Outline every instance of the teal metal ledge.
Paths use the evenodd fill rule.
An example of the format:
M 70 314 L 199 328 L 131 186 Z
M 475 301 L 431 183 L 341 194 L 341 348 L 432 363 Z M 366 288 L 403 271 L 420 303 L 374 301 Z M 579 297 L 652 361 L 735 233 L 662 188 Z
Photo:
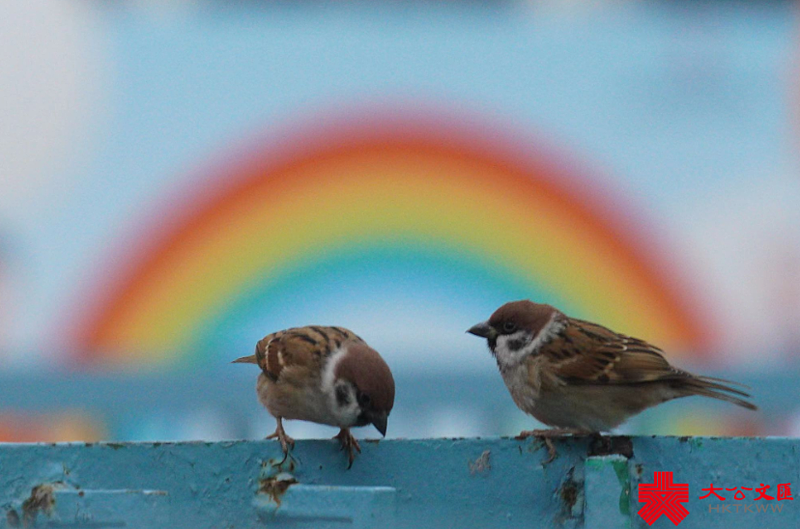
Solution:
M 292 457 L 281 464 L 282 454 L 275 441 L 192 442 L 186 443 L 0 444 L 0 504 L 4 511 L 0 527 L 138 528 L 254 528 L 258 527 L 327 528 L 487 528 L 552 527 L 581 528 L 650 527 L 640 515 L 639 485 L 655 483 L 654 472 L 671 472 L 674 485 L 688 484 L 688 501 L 675 502 L 671 489 L 656 493 L 654 509 L 663 511 L 651 527 L 676 527 L 665 513 L 678 511 L 677 503 L 688 511 L 678 525 L 683 528 L 797 527 L 800 521 L 800 480 L 797 439 L 637 437 L 569 437 L 555 440 L 557 458 L 546 464 L 547 450 L 537 439 L 456 439 L 361 441 L 363 452 L 348 471 L 345 457 L 334 440 L 297 441 Z M 719 498 L 709 492 L 712 483 Z

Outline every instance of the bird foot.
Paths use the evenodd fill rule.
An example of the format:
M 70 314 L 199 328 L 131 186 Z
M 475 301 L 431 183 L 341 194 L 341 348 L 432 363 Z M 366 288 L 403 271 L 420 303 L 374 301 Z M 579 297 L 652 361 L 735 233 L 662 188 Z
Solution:
M 557 451 L 552 441 L 553 438 L 569 435 L 586 434 L 587 432 L 581 430 L 565 428 L 566 429 L 541 429 L 519 432 L 521 433 L 514 438 L 517 440 L 523 440 L 531 437 L 535 437 L 541 439 L 548 450 L 548 458 L 541 462 L 545 465 L 551 463 L 557 456 Z
M 353 437 L 348 428 L 341 428 L 339 433 L 332 438 L 340 440 L 341 446 L 340 450 L 346 450 L 348 454 L 349 463 L 347 468 L 350 469 L 355 458 L 355 454 L 354 450 L 361 454 L 361 449 L 357 440 Z
M 286 460 L 289 455 L 289 450 L 295 446 L 295 440 L 286 434 L 281 424 L 279 424 L 275 432 L 269 435 L 264 439 L 268 439 L 266 440 L 277 438 L 281 445 L 284 454 L 284 458 L 279 465 L 282 465 Z
M 523 431 L 514 438 L 518 440 L 522 440 L 530 437 L 547 438 L 561 437 L 567 435 L 574 435 L 587 434 L 588 432 L 582 430 L 569 428 L 555 428 L 551 429 L 539 429 L 527 431 Z

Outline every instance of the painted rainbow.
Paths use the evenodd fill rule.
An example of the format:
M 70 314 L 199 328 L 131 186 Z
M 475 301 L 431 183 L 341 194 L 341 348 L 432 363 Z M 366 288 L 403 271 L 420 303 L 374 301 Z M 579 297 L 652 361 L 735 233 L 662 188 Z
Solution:
M 549 157 L 511 147 L 493 132 L 421 119 L 381 119 L 354 126 L 340 124 L 264 147 L 263 143 L 214 168 L 210 185 L 183 195 L 157 215 L 155 223 L 136 240 L 148 241 L 123 257 L 134 265 L 113 274 L 116 279 L 101 298 L 76 326 L 75 344 L 85 361 L 100 363 L 170 362 L 202 347 L 212 329 L 232 324 L 249 310 L 292 297 L 296 285 L 347 268 L 366 273 L 383 270 L 386 285 L 392 284 L 392 265 L 402 268 L 411 285 L 427 266 L 438 267 L 467 294 L 489 280 L 506 286 L 495 291 L 497 305 L 505 301 L 499 294 L 535 298 L 671 349 L 677 354 L 702 354 L 708 344 L 703 323 L 673 270 L 620 201 L 613 202 L 605 192 Z M 471 321 L 452 331 L 461 334 Z

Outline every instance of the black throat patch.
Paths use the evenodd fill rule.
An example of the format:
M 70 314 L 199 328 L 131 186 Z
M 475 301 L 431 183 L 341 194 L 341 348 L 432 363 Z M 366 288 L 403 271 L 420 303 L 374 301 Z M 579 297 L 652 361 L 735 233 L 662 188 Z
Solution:
M 530 343 L 530 338 L 524 335 L 519 338 L 507 341 L 507 346 L 511 351 L 516 352 L 520 350 Z
M 340 407 L 345 407 L 350 404 L 350 399 L 349 392 L 346 386 L 341 384 L 336 387 L 335 392 L 337 403 Z

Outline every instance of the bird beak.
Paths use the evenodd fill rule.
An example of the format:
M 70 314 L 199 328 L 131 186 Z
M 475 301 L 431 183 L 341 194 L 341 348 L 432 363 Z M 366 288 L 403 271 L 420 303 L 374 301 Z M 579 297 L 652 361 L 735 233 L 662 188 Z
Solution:
M 246 363 L 257 364 L 256 356 L 255 355 L 251 355 L 249 356 L 241 357 L 231 362 L 232 363 Z
M 388 418 L 388 414 L 384 412 L 377 412 L 371 416 L 371 422 L 380 433 L 385 437 L 387 428 Z
M 482 322 L 477 324 L 470 328 L 467 332 L 476 336 L 485 338 L 489 339 L 493 338 L 497 336 L 497 332 L 486 322 Z

